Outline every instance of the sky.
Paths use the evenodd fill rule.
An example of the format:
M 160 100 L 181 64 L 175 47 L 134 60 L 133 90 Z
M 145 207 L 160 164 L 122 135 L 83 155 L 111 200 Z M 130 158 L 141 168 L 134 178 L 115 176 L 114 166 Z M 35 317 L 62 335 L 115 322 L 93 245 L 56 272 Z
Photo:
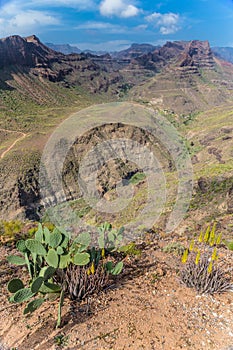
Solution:
M 83 50 L 87 49 L 107 51 L 117 51 L 125 49 L 133 43 L 148 43 L 156 45 L 162 45 L 168 41 L 179 40 L 209 40 L 211 46 L 233 46 L 233 0 L 157 0 L 79 0 L 36 0 L 32 1 L 26 0 L 0 0 L 0 38 L 12 35 L 28 36 L 34 34 L 39 37 L 42 42 L 50 42 L 56 44 L 68 44 L 76 46 Z

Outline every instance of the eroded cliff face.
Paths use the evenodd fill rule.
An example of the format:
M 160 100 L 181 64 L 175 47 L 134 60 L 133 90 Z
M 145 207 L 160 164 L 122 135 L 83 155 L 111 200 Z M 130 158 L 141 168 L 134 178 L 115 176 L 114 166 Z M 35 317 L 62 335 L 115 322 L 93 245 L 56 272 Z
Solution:
M 123 181 L 123 185 L 127 186 L 128 182 L 134 174 L 148 170 L 150 166 L 150 153 L 153 153 L 160 165 L 165 172 L 173 169 L 173 164 L 167 151 L 156 138 L 146 131 L 129 125 L 124 125 L 120 124 L 107 124 L 92 130 L 78 139 L 76 141 L 70 149 L 64 162 L 62 174 L 62 185 L 63 194 L 58 190 L 55 194 L 50 183 L 45 181 L 47 177 L 46 172 L 43 175 L 45 187 L 42 192 L 46 194 L 42 201 L 45 206 L 57 205 L 57 204 L 67 200 L 72 201 L 85 197 L 85 195 L 92 196 L 100 199 L 104 197 L 109 199 L 111 196 L 110 192 L 116 190 L 117 186 Z M 56 148 L 52 156 L 54 162 L 55 168 L 59 161 L 61 147 L 66 145 L 66 139 L 61 139 Z M 58 166 L 55 171 L 56 175 L 60 171 Z M 53 186 L 53 174 L 50 178 Z M 140 164 L 144 164 L 143 168 Z M 54 184 L 56 180 L 54 177 Z
M 181 41 L 167 42 L 164 46 L 149 53 L 141 56 L 137 58 L 137 62 L 144 67 L 149 69 L 153 69 L 156 71 L 161 71 L 165 67 L 173 66 L 180 67 L 185 67 L 184 70 L 190 70 L 193 74 L 198 73 L 199 68 L 208 69 L 214 69 L 215 65 L 213 55 L 208 41 L 202 41 L 194 40 L 189 42 Z
M 9 220 L 17 218 L 22 219 L 29 218 L 27 219 L 37 220 L 39 219 L 38 210 L 40 206 L 39 183 L 38 185 L 39 171 L 39 156 L 38 152 L 29 152 L 25 155 L 23 151 L 20 155 L 16 153 L 11 157 L 10 162 L 8 156 L 0 162 L 0 219 L 5 220 Z
M 38 220 L 43 210 L 43 206 L 56 205 L 65 201 L 73 201 L 82 198 L 88 192 L 87 188 L 93 185 L 93 172 L 96 172 L 96 182 L 93 194 L 100 198 L 104 197 L 110 199 L 108 193 L 115 189 L 119 183 L 123 180 L 123 186 L 128 184 L 128 180 L 135 174 L 144 170 L 149 166 L 148 151 L 153 153 L 165 172 L 173 168 L 172 162 L 167 151 L 154 136 L 143 130 L 129 125 L 125 125 L 120 124 L 108 124 L 92 130 L 78 139 L 76 141 L 69 151 L 63 165 L 62 176 L 62 188 L 66 196 L 62 199 L 60 191 L 53 193 L 51 183 L 47 182 L 46 173 L 44 173 L 44 182 L 47 186 L 47 196 L 41 200 L 40 193 L 39 172 L 40 170 L 40 158 L 39 154 L 33 154 L 24 161 L 21 154 L 21 160 L 18 159 L 18 171 L 12 172 L 12 167 L 7 163 L 7 159 L 1 162 L 0 174 L 1 178 L 0 197 L 0 219 L 9 219 L 16 218 Z M 55 165 L 60 160 L 62 148 L 67 140 L 61 139 L 56 146 L 53 158 Z M 85 157 L 88 157 L 88 165 L 84 172 L 80 173 L 80 165 Z M 143 159 L 144 169 L 134 162 L 135 159 Z M 121 142 L 121 154 L 118 149 L 114 149 L 114 142 Z M 105 145 L 104 151 L 110 159 L 104 160 L 103 150 L 97 147 Z M 130 159 L 129 154 L 133 155 L 134 159 Z M 17 162 L 17 155 L 15 155 L 15 162 Z

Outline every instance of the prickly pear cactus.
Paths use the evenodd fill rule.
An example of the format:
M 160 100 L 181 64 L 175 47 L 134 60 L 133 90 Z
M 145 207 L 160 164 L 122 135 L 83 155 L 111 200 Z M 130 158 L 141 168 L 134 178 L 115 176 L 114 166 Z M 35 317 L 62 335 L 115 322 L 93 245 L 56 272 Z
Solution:
M 64 254 L 66 255 L 61 255 L 60 258 L 59 264 L 59 268 L 62 269 L 66 268 L 70 263 L 71 262 L 71 258 L 70 254 Z
M 44 241 L 43 227 L 42 226 L 39 222 L 38 229 L 35 234 L 35 239 L 40 242 L 43 243 Z
M 50 266 L 46 266 L 42 268 L 40 272 L 40 276 L 42 276 L 44 280 L 45 281 L 46 281 L 51 278 L 54 274 L 56 270 L 54 267 Z
M 23 266 L 21 265 L 26 265 L 26 262 L 24 258 L 23 257 L 11 255 L 12 256 L 8 256 L 7 259 L 9 263 L 16 265 Z
M 76 265 L 82 266 L 87 265 L 90 261 L 90 254 L 86 253 L 77 253 L 74 255 L 73 262 Z
M 59 231 L 55 230 L 53 230 L 55 231 L 51 233 L 49 241 L 49 246 L 53 248 L 57 248 L 60 244 L 61 243 L 63 238 L 61 233 Z
M 26 253 L 28 251 L 25 244 L 25 240 L 19 240 L 16 245 L 17 249 L 22 253 Z

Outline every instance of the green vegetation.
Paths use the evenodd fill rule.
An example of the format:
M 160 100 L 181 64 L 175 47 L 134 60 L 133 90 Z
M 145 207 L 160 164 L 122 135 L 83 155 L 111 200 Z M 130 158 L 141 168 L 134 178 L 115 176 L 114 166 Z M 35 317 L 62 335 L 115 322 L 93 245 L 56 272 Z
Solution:
M 233 241 L 231 241 L 223 240 L 223 244 L 230 250 L 233 251 Z
M 163 252 L 168 253 L 173 253 L 173 254 L 181 256 L 184 252 L 185 248 L 181 243 L 177 242 L 172 242 L 170 243 L 163 248 Z
M 138 184 L 140 182 L 146 178 L 146 175 L 143 173 L 138 172 L 138 173 L 135 174 L 130 178 L 129 183 L 133 184 L 134 185 Z
M 11 221 L 0 221 L 0 239 L 4 241 L 14 241 L 17 236 L 21 232 L 24 225 L 20 220 L 13 220 Z
M 105 223 L 99 229 L 98 247 L 92 246 L 90 233 L 86 232 L 80 234 L 74 239 L 71 238 L 70 234 L 62 229 L 55 228 L 51 233 L 47 227 L 39 225 L 34 238 L 23 240 L 19 240 L 16 245 L 20 255 L 10 255 L 7 259 L 9 263 L 21 266 L 27 266 L 29 277 L 28 286 L 25 286 L 22 280 L 18 279 L 12 279 L 8 284 L 8 291 L 13 294 L 9 300 L 14 303 L 22 303 L 32 299 L 27 305 L 24 310 L 24 314 L 32 313 L 42 305 L 50 293 L 54 293 L 58 297 L 59 295 L 58 309 L 57 328 L 61 326 L 61 311 L 66 291 L 73 298 L 80 300 L 84 299 L 90 294 L 98 292 L 101 288 L 105 286 L 109 275 L 117 275 L 122 272 L 123 264 L 122 260 L 115 263 L 111 258 L 113 252 L 116 252 L 123 238 L 123 229 L 117 230 L 113 230 L 111 224 Z
M 59 334 L 55 336 L 54 339 L 55 344 L 59 347 L 63 347 L 68 345 L 69 336 L 65 336 L 64 334 Z

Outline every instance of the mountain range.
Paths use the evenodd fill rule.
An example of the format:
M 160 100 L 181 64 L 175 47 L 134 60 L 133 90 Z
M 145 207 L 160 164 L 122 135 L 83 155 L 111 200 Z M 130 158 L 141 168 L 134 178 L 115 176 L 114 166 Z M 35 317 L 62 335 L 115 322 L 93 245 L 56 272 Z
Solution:
M 144 44 L 133 43 L 130 47 L 124 50 L 119 51 L 115 52 L 109 52 L 112 57 L 125 58 L 129 58 L 137 57 L 144 54 L 151 52 L 160 47 L 161 46 L 155 46 L 151 44 L 143 43 Z M 61 44 L 45 43 L 46 46 L 54 50 L 65 54 L 80 53 L 83 51 L 76 46 L 74 46 L 67 44 Z M 233 63 L 233 47 L 210 47 L 215 56 L 217 56 L 222 59 L 229 62 Z M 94 55 L 103 55 L 107 53 L 106 51 L 95 51 L 86 49 L 82 52 L 86 53 L 90 53 Z
M 38 184 L 38 170 L 42 149 L 53 129 L 71 113 L 95 103 L 105 103 L 111 101 L 134 101 L 158 110 L 166 115 L 174 124 L 185 125 L 193 119 L 194 115 L 216 108 L 226 108 L 233 103 L 233 64 L 220 58 L 210 46 L 208 41 L 182 41 L 168 42 L 160 48 L 147 44 L 135 44 L 126 50 L 116 53 L 98 55 L 89 53 L 73 53 L 65 54 L 45 45 L 34 35 L 24 38 L 16 35 L 0 40 L 0 173 L 0 219 L 6 217 L 38 218 L 37 213 L 40 203 Z M 109 180 L 110 169 L 107 167 L 101 183 L 103 195 L 114 187 L 114 181 Z M 124 165 L 123 175 L 127 178 L 138 170 Z M 115 170 L 115 179 L 121 168 L 115 164 L 110 167 Z M 86 146 L 90 140 L 88 134 L 83 142 Z M 68 170 L 65 175 L 69 182 L 71 175 Z M 73 162 L 67 169 L 78 168 Z M 71 180 L 69 193 L 74 193 Z M 70 47 L 64 46 L 63 50 L 69 51 Z M 133 132 L 130 129 L 125 131 L 129 134 Z M 142 134 L 137 139 L 141 140 Z
M 6 90 L 17 90 L 22 97 L 26 96 L 36 104 L 55 102 L 49 90 L 64 88 L 80 89 L 84 92 L 98 95 L 102 93 L 108 94 L 110 98 L 118 98 L 126 93 L 132 96 L 138 95 L 137 87 L 146 82 L 151 85 L 148 97 L 152 92 L 154 100 L 161 97 L 161 90 L 177 89 L 178 93 L 186 94 L 184 89 L 189 88 L 193 92 L 186 97 L 186 108 L 183 112 L 191 112 L 198 108 L 196 101 L 196 92 L 203 94 L 208 106 L 207 96 L 211 98 L 211 103 L 218 104 L 214 99 L 216 89 L 221 91 L 221 98 L 228 99 L 227 90 L 232 88 L 232 64 L 221 60 L 211 49 L 208 42 L 195 41 L 187 42 L 180 41 L 168 42 L 163 47 L 156 47 L 146 44 L 139 45 L 135 44 L 128 49 L 111 55 L 107 54 L 99 56 L 88 53 L 74 53 L 66 55 L 60 52 L 55 51 L 42 43 L 35 35 L 25 38 L 14 36 L 0 40 L 0 65 L 2 72 L 0 79 L 0 87 Z M 177 105 L 177 112 L 180 104 L 168 102 L 164 98 L 164 107 Z M 209 79 L 208 90 L 204 91 L 203 87 Z M 48 87 L 49 82 L 55 83 Z M 144 93 L 148 90 L 145 85 Z M 4 106 L 3 99 L 0 103 Z M 159 84 L 155 83 L 159 78 Z
M 228 61 L 232 63 L 233 63 L 233 47 L 213 47 L 212 50 L 215 55 L 226 61 Z

